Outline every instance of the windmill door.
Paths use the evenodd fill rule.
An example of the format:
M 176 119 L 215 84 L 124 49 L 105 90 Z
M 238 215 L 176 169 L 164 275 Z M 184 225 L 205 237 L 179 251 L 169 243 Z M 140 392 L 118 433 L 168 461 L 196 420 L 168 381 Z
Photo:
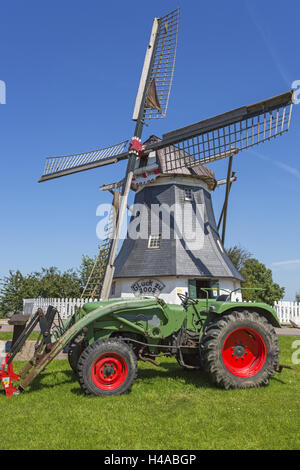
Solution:
M 218 297 L 219 293 L 219 281 L 214 279 L 215 280 L 203 279 L 190 279 L 188 283 L 189 296 L 192 298 L 205 299 L 207 298 L 207 292 L 208 294 L 208 298 L 212 299 Z M 203 289 L 207 289 L 208 290 L 203 290 Z

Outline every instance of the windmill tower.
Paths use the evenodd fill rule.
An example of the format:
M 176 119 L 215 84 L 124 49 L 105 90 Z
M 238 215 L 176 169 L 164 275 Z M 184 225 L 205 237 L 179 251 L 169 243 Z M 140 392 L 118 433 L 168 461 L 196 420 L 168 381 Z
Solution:
M 132 119 L 136 122 L 133 138 L 112 146 L 78 154 L 47 158 L 40 182 L 127 160 L 126 173 L 121 181 L 101 187 L 113 193 L 113 200 L 107 224 L 107 231 L 100 245 L 98 254 L 82 297 L 107 299 L 111 295 L 133 295 L 148 287 L 148 293 L 157 295 L 158 291 L 170 301 L 176 301 L 175 293 L 179 291 L 188 292 L 194 297 L 202 294 L 201 288 L 209 288 L 212 295 L 217 295 L 226 289 L 231 290 L 238 289 L 242 279 L 224 252 L 224 245 L 228 199 L 233 178 L 231 171 L 234 156 L 246 149 L 287 132 L 290 125 L 293 100 L 293 91 L 201 121 L 163 135 L 161 139 L 152 136 L 142 146 L 141 137 L 146 120 L 166 117 L 175 64 L 178 28 L 179 11 L 175 10 L 164 17 L 154 19 L 150 39 L 146 53 Z M 135 203 L 143 206 L 148 221 L 139 224 L 151 230 L 146 237 L 126 238 L 116 259 L 117 251 L 129 193 L 132 188 L 136 193 Z M 218 224 L 215 220 L 211 200 L 211 191 L 223 182 L 216 182 L 214 175 L 205 165 L 226 158 L 228 161 L 224 206 Z M 158 214 L 156 218 L 156 229 L 149 221 L 150 206 L 161 204 L 174 208 L 184 215 L 171 215 L 168 223 Z M 170 237 L 163 236 L 163 228 L 169 228 Z M 183 220 L 184 231 L 178 229 Z M 222 222 L 221 239 L 218 232 Z M 133 222 L 137 219 L 134 213 Z
M 215 297 L 234 290 L 233 299 L 238 299 L 242 296 L 238 289 L 243 278 L 228 258 L 219 235 L 212 205 L 211 192 L 222 182 L 217 182 L 213 171 L 202 165 L 191 167 L 176 168 L 172 171 L 166 172 L 162 153 L 159 149 L 138 161 L 131 187 L 135 194 L 135 199 L 131 211 L 131 218 L 127 233 L 115 262 L 115 269 L 111 297 L 124 297 L 150 295 L 158 295 L 169 303 L 180 303 L 177 293 L 187 293 L 193 297 Z M 151 136 L 147 144 L 161 141 L 157 137 Z M 107 188 L 103 185 L 102 190 Z

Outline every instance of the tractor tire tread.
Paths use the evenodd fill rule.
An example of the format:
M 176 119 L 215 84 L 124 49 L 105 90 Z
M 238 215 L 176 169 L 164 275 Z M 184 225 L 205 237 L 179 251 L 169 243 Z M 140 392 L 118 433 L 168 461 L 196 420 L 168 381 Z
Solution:
M 273 327 L 264 316 L 252 311 L 244 310 L 242 311 L 234 311 L 221 317 L 217 317 L 206 326 L 200 341 L 200 352 L 203 362 L 204 369 L 209 375 L 213 383 L 220 388 L 231 389 L 258 387 L 264 385 L 268 385 L 270 377 L 275 374 L 277 365 L 279 364 L 279 356 L 280 348 L 279 348 L 277 335 Z M 220 352 L 222 349 L 221 341 L 225 331 L 230 332 L 230 328 L 236 325 L 247 325 L 257 329 L 263 334 L 268 345 L 267 357 L 264 365 L 261 371 L 254 376 L 246 378 L 236 377 L 228 371 L 223 363 Z
M 107 396 L 129 393 L 133 384 L 137 377 L 137 362 L 135 354 L 129 346 L 122 340 L 114 338 L 109 338 L 107 339 L 103 339 L 97 340 L 88 346 L 83 352 L 80 357 L 77 365 L 78 379 L 82 389 L 86 395 Z M 111 350 L 114 350 L 126 358 L 128 370 L 128 374 L 124 383 L 116 390 L 108 390 L 104 391 L 94 385 L 91 380 L 90 375 L 90 369 L 94 360 L 96 359 L 99 354 L 104 353 Z
M 84 334 L 79 334 L 71 341 L 68 352 L 68 358 L 69 364 L 73 371 L 77 374 L 77 366 L 80 355 L 87 345 Z

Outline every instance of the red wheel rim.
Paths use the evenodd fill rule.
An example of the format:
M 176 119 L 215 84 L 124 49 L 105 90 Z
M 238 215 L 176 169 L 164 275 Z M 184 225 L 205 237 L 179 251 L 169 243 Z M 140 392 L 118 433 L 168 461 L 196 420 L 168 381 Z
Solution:
M 98 387 L 104 390 L 112 390 L 116 389 L 121 386 L 124 382 L 127 376 L 127 365 L 125 360 L 120 354 L 109 352 L 111 353 L 105 353 L 101 355 L 96 359 L 92 365 L 91 371 L 91 375 L 93 383 Z
M 250 377 L 258 373 L 262 369 L 266 359 L 267 354 L 267 350 L 264 339 L 262 337 L 257 331 L 249 328 L 238 328 L 228 335 L 224 343 L 222 351 L 222 356 L 224 364 L 229 371 L 234 375 L 238 377 Z

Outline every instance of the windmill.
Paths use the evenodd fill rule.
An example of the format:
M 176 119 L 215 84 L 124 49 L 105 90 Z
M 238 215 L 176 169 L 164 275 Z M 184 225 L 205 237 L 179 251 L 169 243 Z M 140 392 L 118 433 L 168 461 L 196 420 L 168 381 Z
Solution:
M 114 195 L 105 238 L 102 242 L 88 281 L 81 297 L 95 297 L 107 300 L 110 294 L 115 267 L 116 254 L 123 220 L 127 205 L 129 192 L 134 181 L 143 170 L 144 163 L 153 152 L 159 153 L 161 165 L 165 174 L 187 169 L 200 168 L 209 163 L 228 158 L 228 166 L 224 204 L 218 225 L 219 230 L 222 221 L 222 241 L 224 245 L 228 201 L 231 185 L 235 178 L 232 169 L 233 157 L 241 151 L 271 139 L 289 130 L 293 100 L 293 92 L 289 91 L 275 97 L 216 116 L 164 134 L 161 139 L 150 139 L 143 145 L 141 140 L 143 128 L 147 120 L 165 118 L 173 79 L 177 45 L 179 10 L 177 9 L 163 17 L 154 19 L 149 43 L 147 48 L 135 104 L 132 118 L 135 123 L 134 137 L 112 146 L 83 153 L 47 158 L 40 182 L 116 163 L 127 159 L 127 168 L 123 180 L 104 187 Z

